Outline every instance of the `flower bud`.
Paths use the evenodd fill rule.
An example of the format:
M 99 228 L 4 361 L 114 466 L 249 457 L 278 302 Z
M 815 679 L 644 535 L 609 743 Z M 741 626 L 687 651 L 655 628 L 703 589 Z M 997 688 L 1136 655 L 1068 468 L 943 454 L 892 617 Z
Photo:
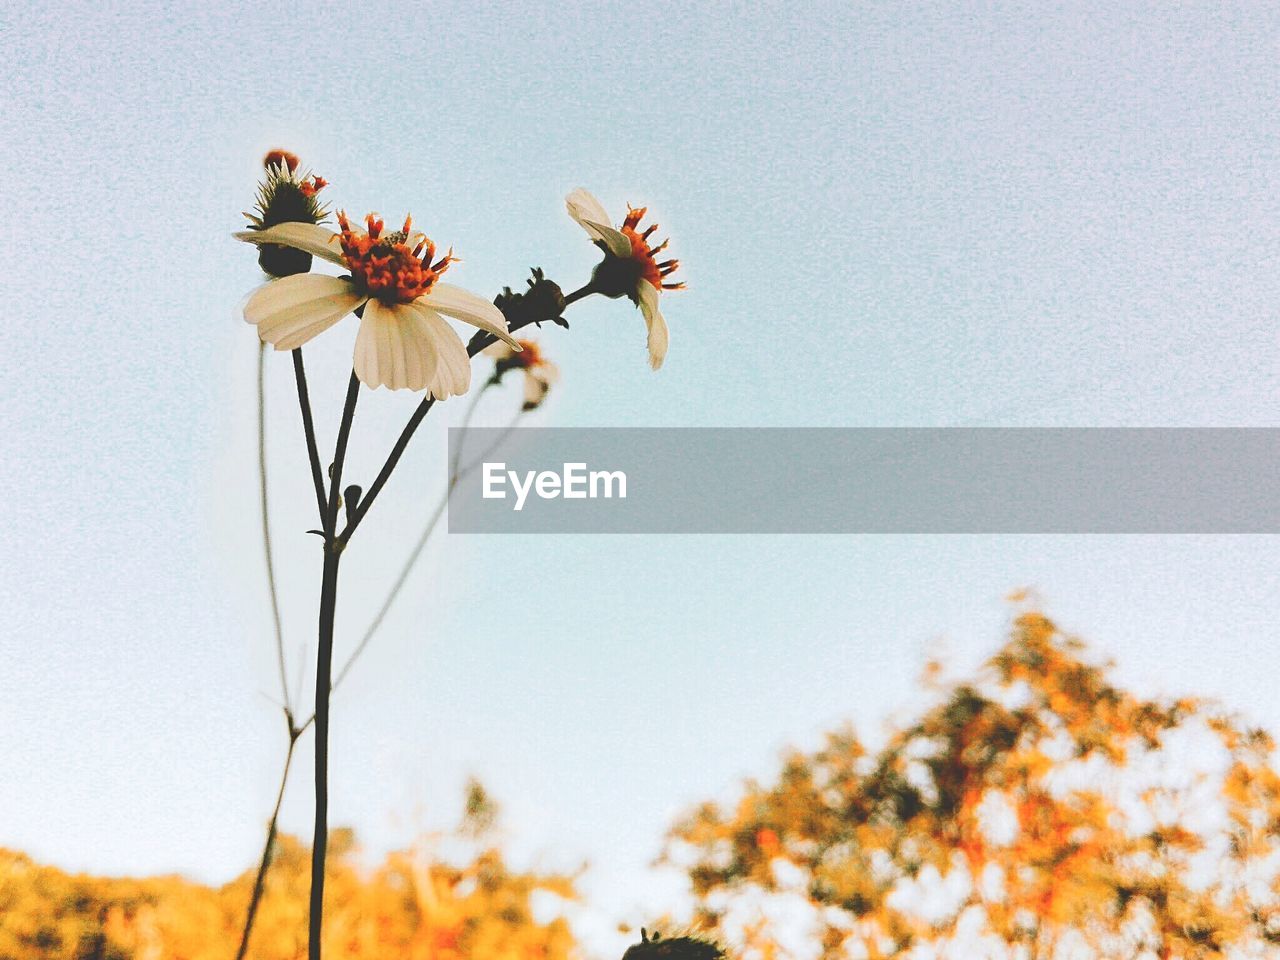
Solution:
M 277 149 L 268 152 L 264 158 L 265 178 L 259 185 L 254 210 L 244 215 L 250 220 L 250 229 L 261 230 L 286 222 L 321 223 L 329 211 L 318 199 L 318 194 L 328 184 L 323 178 L 302 170 L 297 156 L 287 151 Z M 259 250 L 259 265 L 266 274 L 277 278 L 308 272 L 312 264 L 312 256 L 304 251 L 280 245 L 262 244 Z
M 528 289 L 519 293 L 513 292 L 509 286 L 493 301 L 507 319 L 509 328 L 513 330 L 525 326 L 550 321 L 567 328 L 568 322 L 561 316 L 565 306 L 563 291 L 555 282 L 547 279 L 540 268 L 532 268 L 531 276 L 527 281 Z

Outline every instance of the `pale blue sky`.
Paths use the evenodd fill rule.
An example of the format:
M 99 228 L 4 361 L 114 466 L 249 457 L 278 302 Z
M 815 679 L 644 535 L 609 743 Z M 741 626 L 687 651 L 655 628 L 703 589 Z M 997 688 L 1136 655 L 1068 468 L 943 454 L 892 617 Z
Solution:
M 415 221 L 465 258 L 451 280 L 490 295 L 538 263 L 567 287 L 585 279 L 594 253 L 561 208 L 567 190 L 587 185 L 612 209 L 648 202 L 691 286 L 665 301 L 673 348 L 660 374 L 647 370 L 640 317 L 624 304 L 589 300 L 542 337 L 565 381 L 538 422 L 550 425 L 1278 425 L 1280 12 L 1254 4 L 690 4 L 426 7 L 370 5 L 53 5 L 0 12 L 0 187 L 11 208 L 6 246 L 2 487 L 6 493 L 0 650 L 0 841 L 69 867 L 116 872 L 178 871 L 220 882 L 254 861 L 281 751 L 253 501 L 253 335 L 235 309 L 258 279 L 253 254 L 232 241 L 265 148 L 288 145 L 330 180 L 333 201 Z M 333 820 L 354 824 L 375 849 L 453 812 L 464 775 L 478 773 L 506 804 L 512 843 L 532 862 L 595 865 L 587 884 L 606 916 L 638 922 L 674 903 L 669 887 L 642 872 L 676 811 L 772 764 L 778 748 L 850 715 L 872 725 L 909 709 L 922 660 L 939 646 L 969 664 L 999 642 L 1012 587 L 1039 587 L 1051 613 L 1118 660 L 1125 677 L 1146 689 L 1214 693 L 1280 727 L 1276 538 L 1011 537 L 477 538 L 445 538 L 335 708 Z M 448 406 L 436 414 L 347 556 L 339 629 L 358 632 L 438 490 Z M 296 649 L 312 631 L 318 554 L 287 359 L 272 356 L 269 400 L 288 641 Z M 361 398 L 348 474 L 367 481 L 413 402 L 381 392 Z M 354 330 L 348 322 L 308 353 L 321 436 L 331 443 Z M 304 763 L 284 827 L 310 832 Z M 506 418 L 497 399 L 480 419 Z

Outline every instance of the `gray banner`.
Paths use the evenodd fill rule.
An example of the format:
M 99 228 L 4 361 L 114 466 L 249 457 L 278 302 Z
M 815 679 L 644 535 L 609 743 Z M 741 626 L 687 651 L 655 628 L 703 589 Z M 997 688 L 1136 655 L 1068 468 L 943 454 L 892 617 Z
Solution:
M 449 430 L 451 461 L 463 436 L 463 474 L 449 501 L 449 531 L 460 533 L 1280 533 L 1280 428 L 875 428 L 495 429 Z

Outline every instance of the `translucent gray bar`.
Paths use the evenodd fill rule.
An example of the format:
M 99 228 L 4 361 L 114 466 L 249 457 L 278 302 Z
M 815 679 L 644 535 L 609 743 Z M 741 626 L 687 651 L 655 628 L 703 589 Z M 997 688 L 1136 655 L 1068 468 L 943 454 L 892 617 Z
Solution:
M 875 428 L 497 429 L 466 430 L 461 462 L 468 468 L 450 499 L 449 530 L 456 533 L 1280 533 L 1280 428 Z M 615 476 L 610 497 L 600 476 L 591 497 L 590 472 L 626 474 L 625 498 Z M 450 429 L 451 458 L 463 431 Z M 541 492 L 527 478 L 545 470 Z M 517 511 L 518 484 L 527 492 Z M 585 496 L 565 498 L 567 463 L 568 490 Z M 482 496 L 487 475 L 490 493 L 506 496 Z

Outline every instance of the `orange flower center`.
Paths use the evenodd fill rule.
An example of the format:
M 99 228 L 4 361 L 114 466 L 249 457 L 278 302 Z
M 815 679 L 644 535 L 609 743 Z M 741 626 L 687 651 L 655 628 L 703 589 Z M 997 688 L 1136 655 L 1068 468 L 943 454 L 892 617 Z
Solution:
M 517 340 L 522 349 L 520 352 L 512 352 L 510 360 L 513 365 L 526 369 L 530 369 L 543 364 L 544 360 L 541 355 L 537 343 L 529 340 Z
M 411 233 L 411 217 L 406 217 L 402 230 L 383 235 L 384 222 L 372 213 L 366 217 L 366 231 L 351 227 L 345 213 L 339 213 L 340 239 L 344 259 L 357 289 L 386 304 L 408 303 L 426 294 L 437 280 L 456 259 L 450 251 L 434 262 L 435 246 L 425 235 Z
M 639 266 L 641 278 L 648 281 L 657 289 L 683 289 L 685 285 L 681 282 L 667 282 L 667 278 L 679 268 L 679 260 L 671 259 L 660 262 L 656 261 L 656 255 L 666 248 L 669 241 L 665 239 L 652 247 L 648 245 L 650 236 L 658 229 L 658 224 L 651 224 L 641 232 L 640 224 L 647 211 L 647 207 L 633 208 L 628 203 L 628 213 L 621 227 L 621 231 L 631 243 L 631 258 Z

